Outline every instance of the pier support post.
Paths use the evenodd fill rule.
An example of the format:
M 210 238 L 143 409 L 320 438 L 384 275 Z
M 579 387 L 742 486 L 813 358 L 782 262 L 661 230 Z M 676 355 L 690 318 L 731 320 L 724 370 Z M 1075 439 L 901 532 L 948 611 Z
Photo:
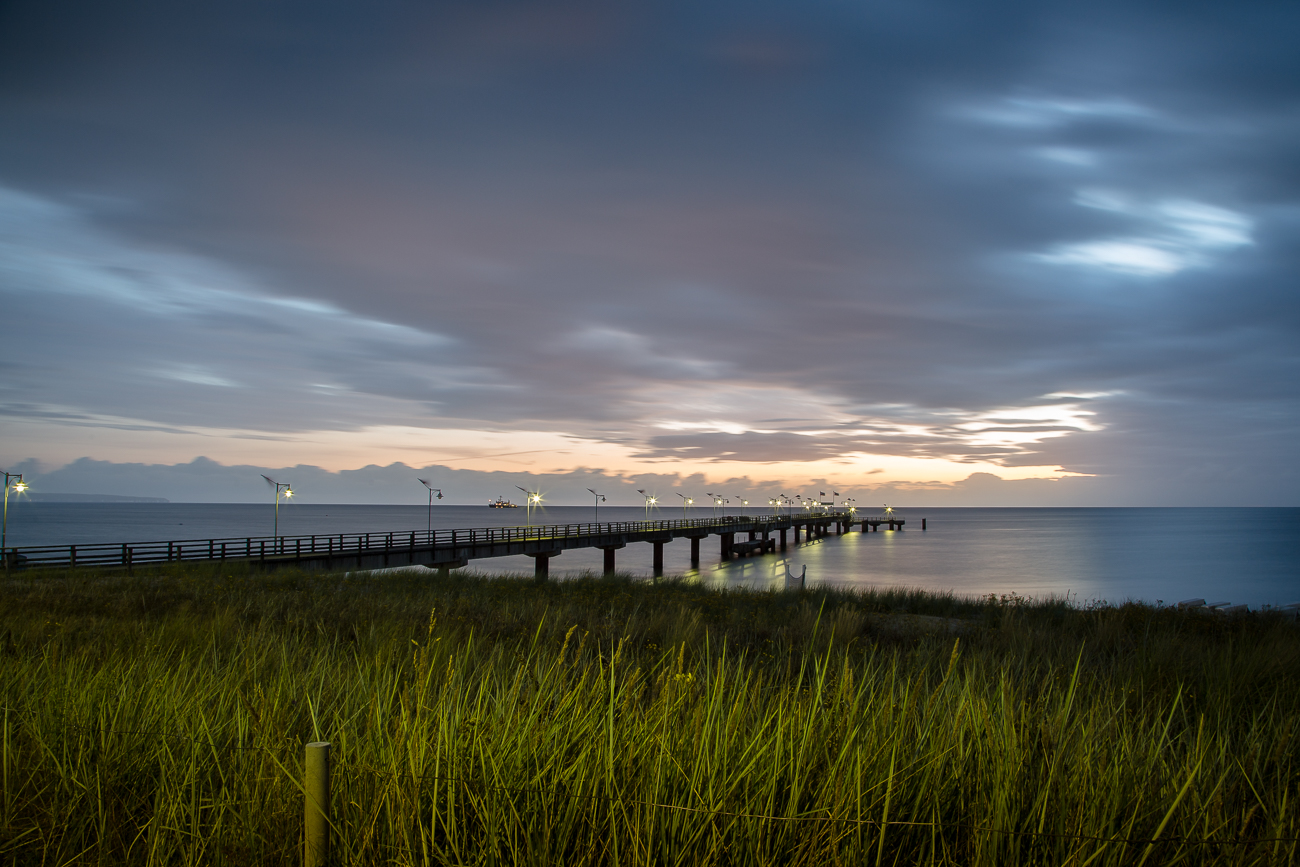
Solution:
M 700 561 L 700 545 L 701 537 L 694 536 L 690 538 L 690 561 L 692 568 L 698 569 Z
M 450 562 L 444 562 L 436 564 L 437 573 L 439 578 L 445 578 L 449 576 L 449 570 L 454 569 L 461 568 L 467 565 L 467 560 L 462 559 Z M 330 561 L 331 567 L 333 561 Z
M 733 557 L 732 545 L 734 541 L 734 534 L 728 533 L 720 534 L 720 550 L 721 560 L 728 561 Z
M 922 530 L 925 531 L 926 529 L 926 524 L 927 520 L 926 518 L 922 518 Z
M 611 547 L 602 549 L 604 553 L 603 572 L 604 576 L 612 576 L 615 572 L 615 551 L 618 549 Z
M 653 547 L 653 574 L 657 577 L 663 575 L 663 550 L 664 542 L 657 541 L 652 543 Z
M 780 550 L 784 553 L 787 549 L 787 532 L 784 528 L 780 530 Z
M 549 577 L 549 558 L 559 555 L 560 551 L 551 551 L 540 553 L 526 555 L 533 557 L 535 562 L 534 580 L 539 583 L 547 581 Z

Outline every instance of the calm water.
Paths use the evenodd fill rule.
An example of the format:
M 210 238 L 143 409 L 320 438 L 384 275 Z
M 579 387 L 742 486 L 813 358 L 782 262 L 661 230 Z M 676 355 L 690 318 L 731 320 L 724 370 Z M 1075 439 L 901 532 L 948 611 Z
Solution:
M 1256 606 L 1300 601 L 1300 508 L 1178 509 L 932 509 L 900 510 L 908 520 L 907 530 L 833 536 L 791 548 L 784 554 L 719 563 L 717 536 L 704 541 L 699 579 L 711 583 L 765 586 L 784 576 L 787 563 L 797 575 L 806 565 L 809 581 L 951 590 L 962 594 L 1013 593 L 1034 596 L 1069 594 L 1080 599 L 1171 601 L 1200 596 Z M 251 504 L 142 504 L 42 503 L 10 500 L 9 546 L 131 542 L 271 535 L 272 506 Z M 422 506 L 282 505 L 281 534 L 377 532 L 425 529 L 428 511 Z M 524 510 L 495 510 L 480 506 L 434 506 L 433 525 L 438 528 L 499 526 L 525 523 Z M 553 577 L 602 569 L 600 550 L 568 551 L 550 562 Z M 616 553 L 619 571 L 650 575 L 651 545 L 635 543 Z M 532 575 L 532 559 L 516 557 L 474 561 L 472 569 Z M 535 522 L 558 523 L 592 521 L 592 507 L 550 507 Z M 689 573 L 689 541 L 684 539 L 664 547 L 667 574 Z M 644 516 L 641 508 L 605 507 L 600 512 L 601 520 L 636 520 Z M 680 511 L 664 510 L 655 517 L 680 518 Z M 928 518 L 928 531 L 920 531 L 921 517 Z M 707 516 L 707 510 L 695 509 L 693 517 Z

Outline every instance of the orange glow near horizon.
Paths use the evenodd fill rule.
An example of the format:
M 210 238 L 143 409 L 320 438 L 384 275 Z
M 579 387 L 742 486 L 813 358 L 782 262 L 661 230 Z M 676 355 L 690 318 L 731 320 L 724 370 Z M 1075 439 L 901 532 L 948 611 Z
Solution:
M 106 424 L 95 431 L 93 448 L 87 445 L 86 427 L 37 425 L 10 420 L 2 426 L 11 461 L 31 457 L 53 468 L 83 457 L 125 463 L 166 464 L 188 463 L 200 455 L 222 464 L 267 467 L 317 466 L 332 472 L 401 463 L 416 468 L 436 466 L 485 472 L 561 474 L 588 469 L 625 479 L 643 475 L 700 476 L 709 484 L 745 478 L 756 484 L 783 486 L 811 478 L 833 478 L 843 486 L 915 485 L 953 484 L 983 471 L 1007 480 L 1064 478 L 1079 475 L 1051 465 L 1010 467 L 987 461 L 850 453 L 809 461 L 755 461 L 637 457 L 636 448 L 555 431 L 525 431 L 379 426 L 350 431 L 321 431 L 275 435 L 264 432 L 208 429 L 126 430 Z

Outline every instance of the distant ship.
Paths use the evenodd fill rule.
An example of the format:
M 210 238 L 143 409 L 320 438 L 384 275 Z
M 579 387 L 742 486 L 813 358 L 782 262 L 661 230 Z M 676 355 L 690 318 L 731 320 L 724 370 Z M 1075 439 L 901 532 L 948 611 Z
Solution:
M 491 508 L 517 508 L 520 506 L 500 497 L 499 497 L 494 501 L 490 501 L 487 505 Z

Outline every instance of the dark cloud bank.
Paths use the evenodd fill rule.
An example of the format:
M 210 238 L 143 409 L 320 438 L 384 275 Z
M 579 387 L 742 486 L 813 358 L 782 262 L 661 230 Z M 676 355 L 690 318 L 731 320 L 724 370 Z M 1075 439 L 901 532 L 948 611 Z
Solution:
M 390 424 L 559 430 L 634 446 L 642 455 L 797 461 L 857 451 L 1062 467 L 1097 478 L 1000 485 L 984 476 L 932 495 L 1046 502 L 1296 504 L 1300 366 L 1300 58 L 1296 4 L 1050 3 L 693 4 L 525 3 L 156 3 L 12 2 L 0 7 L 0 291 L 7 328 L 0 353 L 0 416 L 58 425 L 111 416 L 150 425 L 290 432 Z M 87 493 L 108 478 L 136 493 L 184 499 L 257 499 L 231 480 L 248 468 L 81 463 L 50 476 Z M 318 476 L 337 502 L 351 486 L 407 470 L 368 467 L 355 476 Z M 1035 411 L 1079 401 L 1091 414 L 1085 426 Z M 463 487 L 491 495 L 495 479 L 481 473 Z M 979 434 L 992 414 L 1003 437 Z
M 293 484 L 297 503 L 425 504 L 428 491 L 417 481 L 422 477 L 444 493 L 446 503 L 481 505 L 499 496 L 521 501 L 517 486 L 544 492 L 548 504 L 583 505 L 591 503 L 589 488 L 599 491 L 610 505 L 639 506 L 643 503 L 639 488 L 658 496 L 660 507 L 670 513 L 681 504 L 677 492 L 706 504 L 706 492 L 716 491 L 736 505 L 745 497 L 755 509 L 777 495 L 816 497 L 822 490 L 834 490 L 868 508 L 885 503 L 913 506 L 1012 506 L 1101 505 L 1110 493 L 1091 479 L 1005 481 L 988 473 L 975 473 L 957 484 L 891 485 L 837 489 L 834 480 L 810 478 L 802 486 L 780 489 L 744 478 L 707 482 L 699 475 L 647 474 L 628 479 L 597 470 L 558 474 L 526 474 L 461 470 L 439 466 L 413 468 L 400 463 L 332 473 L 313 466 L 282 467 L 224 466 L 203 458 L 182 465 L 144 465 L 83 459 L 49 472 L 30 462 L 17 465 L 41 492 L 128 496 L 163 496 L 175 502 L 266 502 L 272 495 L 261 474 Z

